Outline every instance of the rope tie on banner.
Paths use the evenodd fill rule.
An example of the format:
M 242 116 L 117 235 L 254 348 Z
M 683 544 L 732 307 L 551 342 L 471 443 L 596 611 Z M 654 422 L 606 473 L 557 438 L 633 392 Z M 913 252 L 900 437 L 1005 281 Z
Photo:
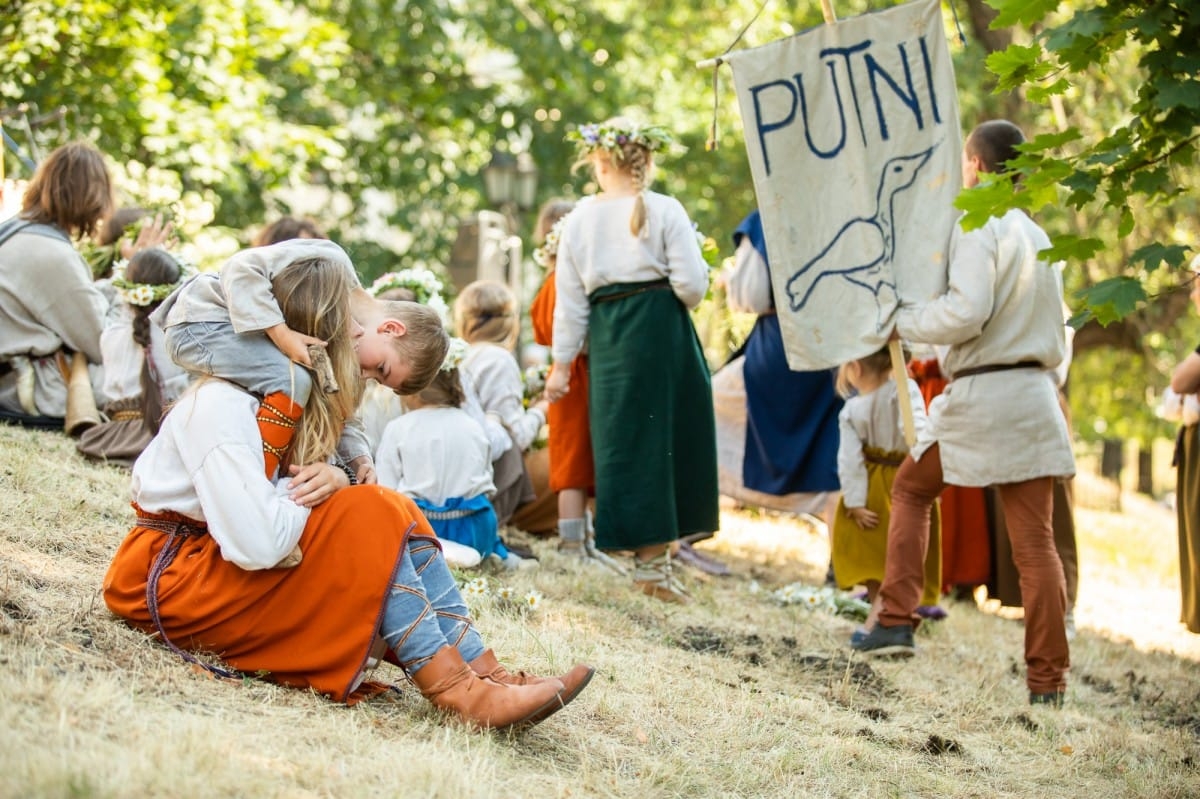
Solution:
M 749 29 L 757 20 L 769 0 L 763 0 L 751 18 L 743 27 L 727 48 L 717 57 L 698 62 L 697 66 L 701 68 L 712 67 L 713 107 L 713 114 L 708 138 L 705 147 L 706 151 L 714 151 L 718 149 L 719 76 L 719 68 L 724 61 L 724 57 L 740 42 Z

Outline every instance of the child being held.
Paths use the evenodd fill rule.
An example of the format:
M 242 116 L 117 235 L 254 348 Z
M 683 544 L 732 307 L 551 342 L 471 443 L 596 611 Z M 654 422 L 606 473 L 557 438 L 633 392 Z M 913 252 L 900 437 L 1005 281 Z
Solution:
M 837 376 L 837 391 L 847 400 L 839 414 L 838 474 L 842 492 L 834 518 L 832 537 L 832 564 L 839 586 L 846 590 L 862 584 L 867 590 L 868 600 L 873 604 L 884 576 L 892 486 L 897 472 L 909 449 L 904 436 L 898 388 L 892 376 L 892 361 L 887 347 L 871 355 L 842 365 Z M 926 555 L 923 605 L 934 607 L 940 598 L 940 525 L 937 508 L 934 504 L 929 547 Z M 928 424 L 923 398 L 915 381 L 908 378 L 907 383 L 917 436 Z
M 351 309 L 355 322 L 364 329 L 355 343 L 362 376 L 374 379 L 399 393 L 411 393 L 427 386 L 440 367 L 449 339 L 436 312 L 415 303 L 378 302 L 363 290 L 346 251 L 330 240 L 298 239 L 240 251 L 225 264 L 219 275 L 199 275 L 166 300 L 153 317 L 166 331 L 167 349 L 175 362 L 190 372 L 229 380 L 263 397 L 257 419 L 263 436 L 264 468 L 269 479 L 295 472 L 289 448 L 299 419 L 313 386 L 312 374 L 293 365 L 312 366 L 308 347 L 325 343 L 289 329 L 272 292 L 271 281 L 292 264 L 323 257 L 341 265 L 352 278 Z M 376 482 L 373 460 L 362 428 L 349 418 L 332 420 L 330 424 L 345 425 L 337 454 L 357 482 Z M 361 395 L 361 385 L 339 387 L 350 394 L 344 406 L 355 408 Z
M 499 537 L 497 516 L 489 497 L 495 490 L 492 474 L 490 446 L 482 426 L 463 408 L 465 397 L 458 368 L 468 348 L 465 341 L 453 338 L 441 369 L 427 388 L 403 398 L 405 412 L 385 426 L 378 450 L 377 466 L 381 484 L 410 496 L 420 508 L 441 541 L 464 545 L 478 554 L 471 562 L 457 559 L 449 547 L 446 559 L 461 565 L 475 565 L 482 559 L 502 562 L 508 569 L 537 563 L 508 552 Z

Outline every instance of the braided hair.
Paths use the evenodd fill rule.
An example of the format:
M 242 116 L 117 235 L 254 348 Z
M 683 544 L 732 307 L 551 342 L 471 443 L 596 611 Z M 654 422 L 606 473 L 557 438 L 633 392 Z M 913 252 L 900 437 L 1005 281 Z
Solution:
M 156 434 L 164 411 L 162 389 L 152 354 L 150 316 L 162 302 L 158 300 L 145 305 L 128 304 L 133 315 L 132 332 L 133 341 L 141 348 L 144 354 L 140 378 L 142 416 L 148 429 Z M 177 259 L 165 250 L 158 248 L 142 249 L 133 255 L 125 270 L 125 279 L 133 283 L 152 285 L 174 284 L 180 281 L 183 269 Z

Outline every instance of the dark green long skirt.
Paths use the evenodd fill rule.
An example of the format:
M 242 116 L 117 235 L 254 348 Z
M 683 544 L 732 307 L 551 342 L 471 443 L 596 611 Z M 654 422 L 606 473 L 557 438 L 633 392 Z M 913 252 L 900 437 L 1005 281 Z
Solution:
M 595 470 L 596 514 L 596 543 L 600 549 L 623 550 L 670 542 L 688 534 L 715 531 L 719 525 L 715 422 L 710 375 L 689 313 L 665 282 L 616 284 L 603 287 L 589 295 L 589 411 Z

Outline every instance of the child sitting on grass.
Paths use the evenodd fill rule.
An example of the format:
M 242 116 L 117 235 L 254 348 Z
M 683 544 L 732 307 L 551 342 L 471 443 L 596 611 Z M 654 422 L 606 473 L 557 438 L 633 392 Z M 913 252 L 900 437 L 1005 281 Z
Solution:
M 465 397 L 458 369 L 468 346 L 462 339 L 452 339 L 447 357 L 431 384 L 420 392 L 404 397 L 405 412 L 386 425 L 377 454 L 380 484 L 412 497 L 442 542 L 457 542 L 477 553 L 473 563 L 463 562 L 463 566 L 476 565 L 482 558 L 512 568 L 536 565 L 536 561 L 522 559 L 508 551 L 500 539 L 496 514 L 489 497 L 495 492 L 488 439 L 481 425 L 463 408 Z M 448 553 L 447 560 L 456 563 Z

